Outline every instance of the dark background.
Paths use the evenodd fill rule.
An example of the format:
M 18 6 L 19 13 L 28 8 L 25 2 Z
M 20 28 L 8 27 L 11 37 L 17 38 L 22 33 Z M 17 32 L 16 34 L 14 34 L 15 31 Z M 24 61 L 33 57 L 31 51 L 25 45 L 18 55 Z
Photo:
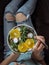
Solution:
M 4 50 L 4 42 L 3 29 L 3 18 L 5 6 L 11 1 L 9 0 L 0 0 L 0 62 L 3 60 L 4 56 L 3 52 Z
M 49 47 L 49 0 L 38 0 L 36 8 L 32 16 L 32 21 L 35 21 L 33 22 L 36 30 L 39 35 L 43 35 L 44 36 L 46 40 L 46 43 Z M 0 62 L 3 60 L 4 56 L 3 52 L 4 50 L 4 38 L 3 33 L 4 29 L 3 31 L 3 26 L 4 22 L 3 24 L 3 19 L 5 7 L 11 0 L 0 0 Z M 45 50 L 45 60 L 47 64 L 48 65 L 49 65 L 49 49 L 47 50 Z

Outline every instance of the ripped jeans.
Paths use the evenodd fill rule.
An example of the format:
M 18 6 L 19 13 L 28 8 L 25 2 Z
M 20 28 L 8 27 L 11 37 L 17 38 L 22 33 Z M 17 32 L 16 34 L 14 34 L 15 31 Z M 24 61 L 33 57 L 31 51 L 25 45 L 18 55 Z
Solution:
M 11 52 L 7 44 L 7 36 L 9 31 L 15 26 L 19 24 L 26 24 L 33 27 L 33 26 L 30 15 L 34 12 L 35 7 L 36 3 L 37 0 L 27 0 L 25 4 L 23 6 L 23 0 L 18 0 L 20 1 L 16 0 L 12 0 L 6 7 L 5 9 L 4 16 L 4 44 L 5 48 L 4 53 L 5 57 L 3 58 L 6 58 L 10 53 L 11 55 Z M 10 13 L 15 16 L 17 12 L 21 12 L 25 14 L 28 18 L 27 20 L 20 23 L 17 23 L 13 21 L 14 22 L 10 21 L 12 22 L 9 21 L 9 23 L 7 19 L 6 21 L 5 14 Z M 27 53 L 27 51 L 25 54 L 21 54 L 18 58 L 17 61 L 21 64 L 23 59 L 25 61 L 23 63 L 27 65 L 42 65 L 37 62 L 34 62 L 34 60 L 31 60 L 31 56 L 32 52 Z M 13 63 L 12 63 L 8 65 L 13 65 Z M 29 15 L 29 16 L 28 17 L 28 15 Z M 19 61 L 20 61 L 21 62 L 19 62 Z

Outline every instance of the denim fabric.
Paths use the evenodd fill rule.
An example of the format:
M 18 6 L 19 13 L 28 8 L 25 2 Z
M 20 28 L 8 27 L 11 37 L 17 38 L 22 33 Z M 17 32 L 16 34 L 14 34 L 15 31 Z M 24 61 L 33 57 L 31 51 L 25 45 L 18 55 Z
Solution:
M 37 1 L 38 0 L 28 0 L 21 8 L 20 6 L 20 10 L 19 8 L 17 12 L 21 12 L 25 14 L 27 17 L 28 13 L 30 16 L 34 11 Z
M 8 23 L 6 19 L 4 17 L 4 45 L 5 47 L 4 52 L 7 52 L 9 51 L 9 48 L 7 44 L 7 38 L 8 32 L 17 24 L 13 23 Z M 12 21 L 11 20 L 11 22 L 12 22 Z M 14 21 L 13 20 L 13 22 L 14 22 Z M 4 53 L 4 54 L 5 54 L 6 53 Z
M 22 0 L 17 1 L 19 0 L 13 0 L 6 6 L 4 14 L 4 41 L 5 45 L 4 43 L 5 48 L 4 53 L 6 57 L 6 54 L 9 50 L 9 48 L 7 44 L 7 37 L 8 33 L 12 27 L 13 29 L 14 25 L 15 27 L 16 25 L 14 21 L 8 21 L 11 23 L 7 23 L 9 22 L 5 19 L 5 14 L 10 13 L 13 15 L 15 15 L 16 12 L 19 6 L 22 1 Z
M 31 18 L 30 16 L 27 20 L 19 23 L 17 21 L 17 25 L 21 24 L 25 24 L 30 26 L 33 27 L 32 20 L 31 22 Z
M 8 12 L 13 14 L 13 16 L 18 9 L 20 4 L 21 5 L 23 4 L 21 4 L 23 0 L 18 0 L 20 1 L 16 0 L 12 0 L 6 7 L 5 9 L 5 13 L 9 13 Z
M 31 53 L 33 52 L 29 51 L 31 52 L 27 52 L 23 54 L 22 54 L 17 58 L 16 62 L 18 62 L 18 64 L 23 64 L 21 63 L 28 65 L 42 65 L 40 63 L 36 62 L 36 61 L 31 59 Z M 12 52 L 10 51 L 6 53 L 6 57 L 10 55 Z M 10 65 L 14 65 L 13 61 L 12 63 L 8 64 Z
M 32 11 L 34 11 L 35 7 L 36 0 L 27 0 L 27 2 L 21 7 L 23 8 L 17 9 L 19 8 L 17 6 L 19 5 L 22 0 L 17 1 L 19 0 L 12 0 L 7 6 L 5 9 L 4 18 L 4 44 L 5 48 L 4 53 L 6 58 L 10 53 L 11 55 L 11 52 L 7 44 L 7 37 L 8 33 L 11 29 L 12 28 L 17 25 L 20 24 L 25 24 L 29 25 L 33 27 L 32 22 L 30 17 L 28 18 L 29 19 L 21 23 L 17 23 L 17 24 L 13 21 L 12 23 L 12 20 L 9 24 L 8 22 L 5 18 L 5 14 L 9 12 L 13 13 L 11 14 L 16 14 L 16 12 L 19 12 L 17 11 L 21 12 L 23 11 L 19 11 L 22 10 L 24 11 L 22 12 L 27 15 L 29 14 L 30 16 L 32 12 L 33 13 Z M 31 57 L 32 51 L 31 52 L 23 54 L 21 54 L 17 60 L 18 62 L 19 60 L 21 64 L 21 60 L 27 60 L 23 62 L 27 65 L 40 65 L 40 64 L 36 62 L 36 64 L 32 59 L 31 61 Z M 18 11 L 16 10 L 18 9 L 19 10 Z M 11 65 L 14 63 L 10 64 Z M 24 12 L 25 12 L 26 13 L 24 13 Z
M 5 55 L 5 59 L 9 54 L 10 56 L 11 52 L 7 44 L 7 35 L 10 29 L 16 25 L 13 23 L 7 23 L 6 19 L 5 21 L 6 23 L 4 24 L 4 39 L 5 47 L 4 53 Z M 31 56 L 32 52 L 28 52 L 24 54 L 22 54 L 18 57 L 17 61 L 20 63 L 22 63 L 22 61 L 25 60 L 23 63 L 25 63 L 27 65 L 41 65 L 36 62 L 36 64 L 32 59 L 31 61 Z M 28 25 L 32 26 L 31 20 L 28 21 L 29 24 Z M 13 65 L 13 63 L 8 64 L 11 65 Z M 8 26 L 5 27 L 6 24 Z M 23 23 L 22 22 L 22 24 L 23 24 Z M 18 25 L 18 24 L 17 23 L 17 25 Z M 20 61 L 21 62 L 19 62 L 19 61 Z

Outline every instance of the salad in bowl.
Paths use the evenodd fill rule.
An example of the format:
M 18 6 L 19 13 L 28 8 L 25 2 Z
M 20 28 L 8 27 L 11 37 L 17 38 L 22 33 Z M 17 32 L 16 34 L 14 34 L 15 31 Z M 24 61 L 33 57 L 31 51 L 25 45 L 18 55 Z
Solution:
M 14 52 L 18 52 L 22 53 L 29 52 L 32 48 L 33 50 L 34 44 L 35 46 L 36 40 L 34 39 L 34 35 L 35 37 L 37 35 L 35 30 L 33 30 L 35 29 L 30 26 L 25 24 L 21 24 L 19 25 L 18 25 L 12 28 L 9 32 L 7 38 L 7 42 L 10 49 Z

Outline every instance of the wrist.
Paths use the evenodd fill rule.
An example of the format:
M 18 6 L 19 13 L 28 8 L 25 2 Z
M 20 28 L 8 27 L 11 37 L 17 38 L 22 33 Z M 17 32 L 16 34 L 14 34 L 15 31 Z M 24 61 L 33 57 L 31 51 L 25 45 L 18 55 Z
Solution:
M 38 62 L 41 64 L 44 65 L 46 65 L 46 64 L 44 60 L 42 60 Z
M 12 53 L 10 56 L 11 62 L 17 61 L 15 60 L 19 57 L 19 53 Z

